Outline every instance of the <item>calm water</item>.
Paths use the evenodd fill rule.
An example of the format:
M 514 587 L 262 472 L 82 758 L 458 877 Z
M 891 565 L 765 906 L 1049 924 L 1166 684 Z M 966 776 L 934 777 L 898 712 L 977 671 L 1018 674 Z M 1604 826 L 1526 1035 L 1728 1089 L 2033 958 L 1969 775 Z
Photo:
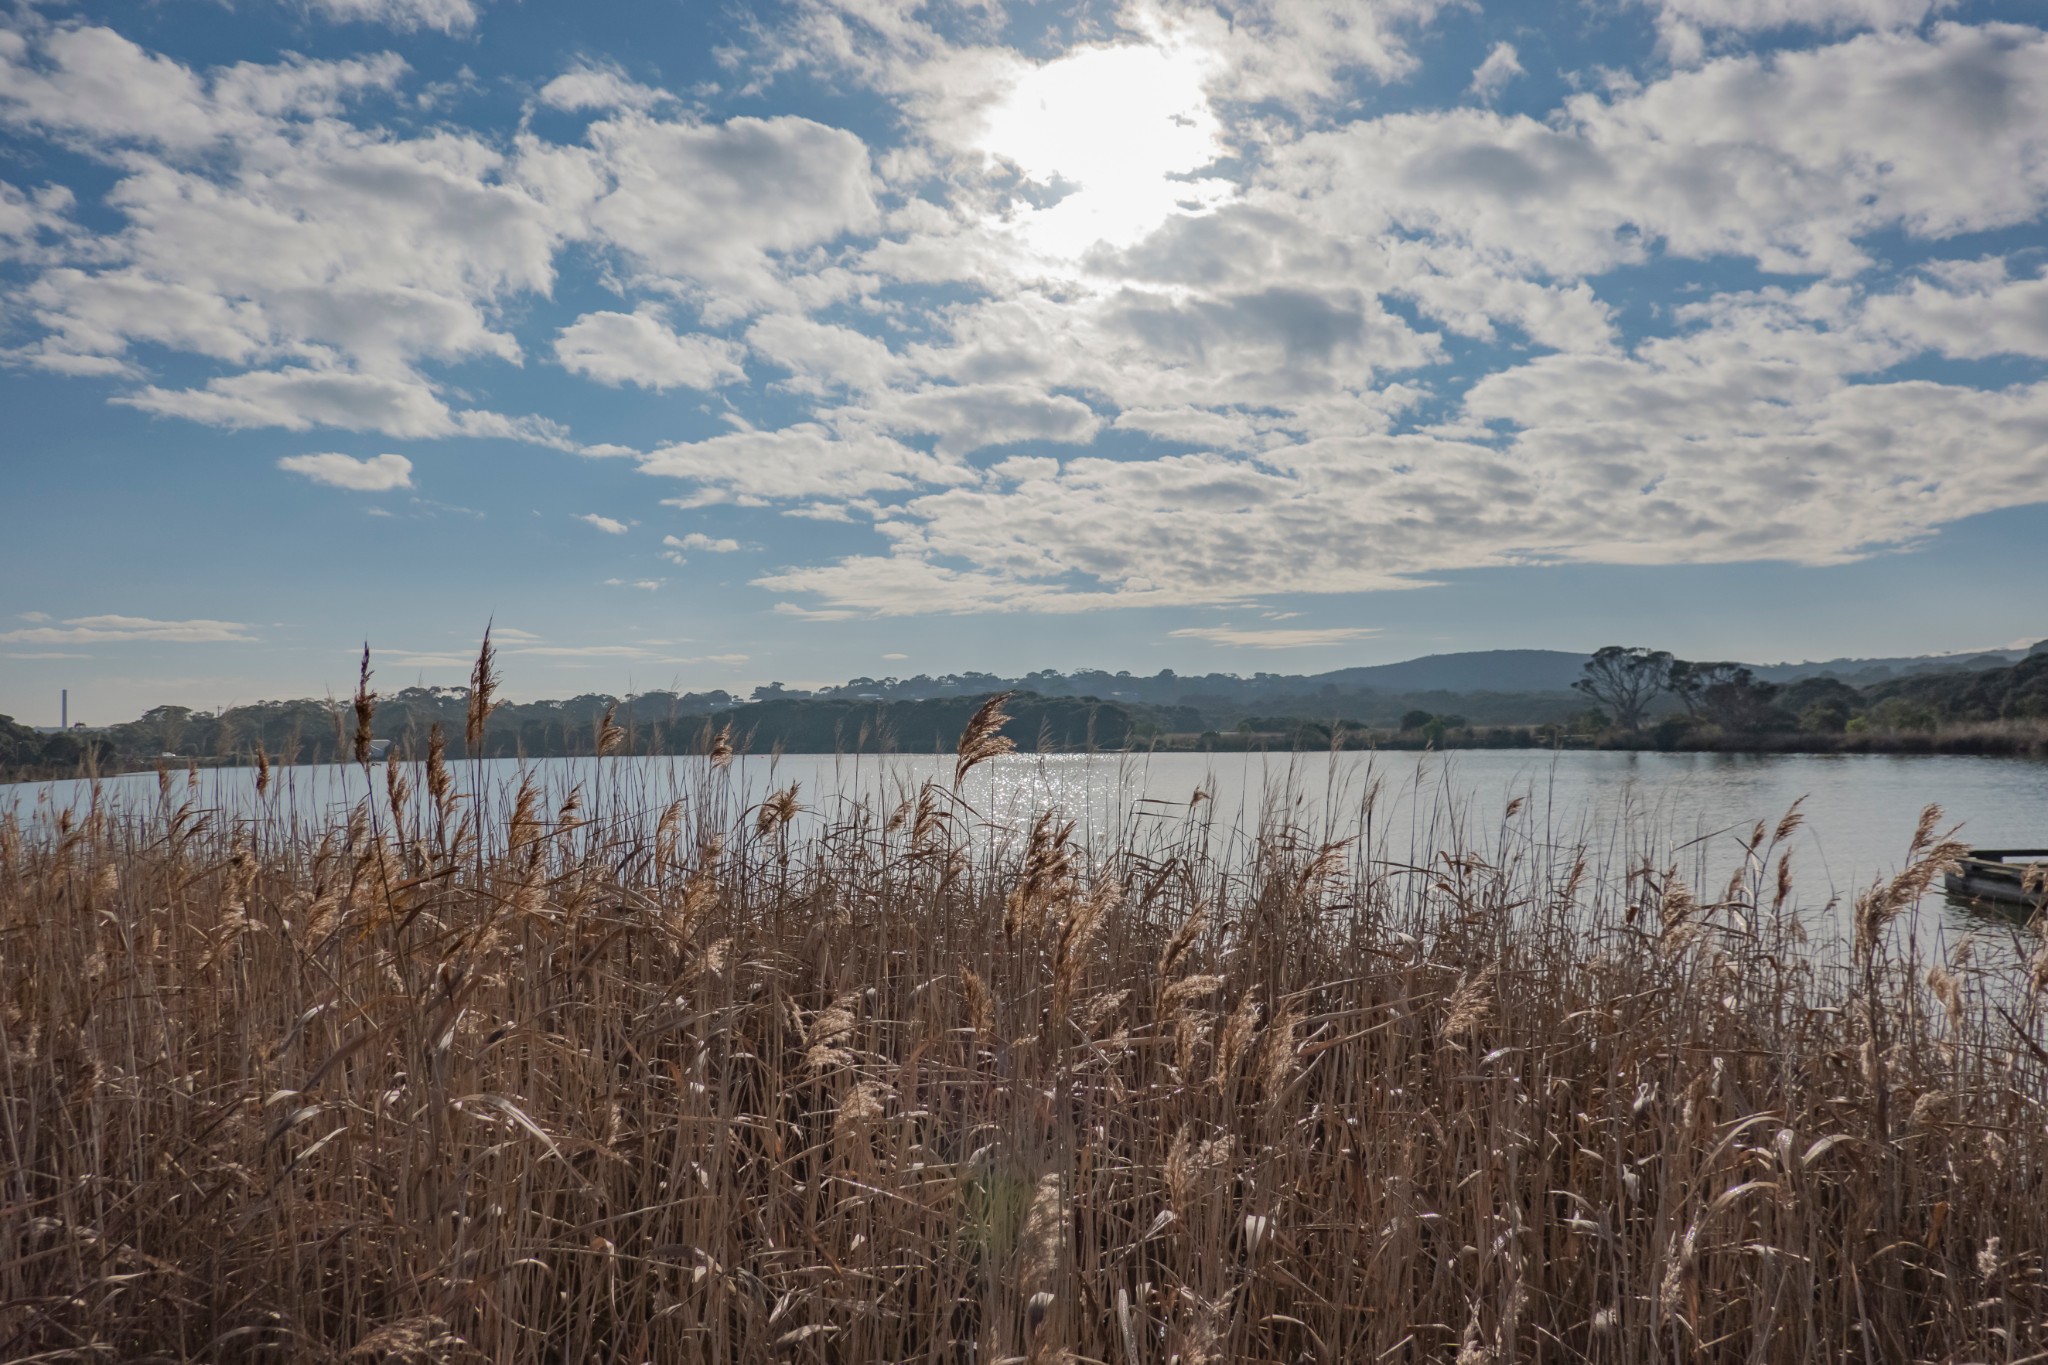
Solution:
M 1736 841 L 1759 819 L 1774 821 L 1800 797 L 1807 820 L 1792 842 L 1801 904 L 1849 899 L 1873 878 L 1897 870 L 1921 808 L 1938 802 L 1967 841 L 1984 846 L 2048 846 L 2048 763 L 1952 756 L 1828 756 L 1499 751 L 1462 751 L 1449 754 L 1244 754 L 1133 756 L 1014 756 L 984 765 L 969 776 L 964 796 L 1002 828 L 1016 828 L 1048 806 L 1071 812 L 1091 843 L 1172 838 L 1183 829 L 1195 791 L 1208 792 L 1219 851 L 1275 814 L 1338 837 L 1359 833 L 1370 792 L 1369 849 L 1382 857 L 1426 856 L 1454 835 L 1482 848 L 1498 830 L 1508 802 L 1521 797 L 1526 827 L 1539 842 L 1589 845 L 1613 855 L 1645 850 L 1711 881 L 1723 878 L 1739 857 Z M 847 801 L 892 806 L 928 778 L 951 783 L 951 758 L 742 757 L 720 781 L 735 813 L 775 788 L 796 782 L 809 820 L 830 819 Z M 536 760 L 527 767 L 558 794 L 574 783 L 639 793 L 643 809 L 658 810 L 674 793 L 694 789 L 707 773 L 702 759 L 607 759 Z M 318 820 L 363 795 L 363 776 L 353 768 L 309 767 L 278 771 L 284 804 L 299 819 Z M 255 808 L 252 772 L 210 769 L 198 775 L 198 804 L 240 814 Z M 24 817 L 86 800 L 84 783 L 0 786 L 0 810 L 14 807 Z M 129 810 L 148 811 L 159 797 L 155 774 L 137 774 L 105 782 L 106 795 Z M 510 760 L 455 765 L 459 780 L 503 790 L 520 772 Z M 2000 924 L 1945 902 L 1930 927 Z

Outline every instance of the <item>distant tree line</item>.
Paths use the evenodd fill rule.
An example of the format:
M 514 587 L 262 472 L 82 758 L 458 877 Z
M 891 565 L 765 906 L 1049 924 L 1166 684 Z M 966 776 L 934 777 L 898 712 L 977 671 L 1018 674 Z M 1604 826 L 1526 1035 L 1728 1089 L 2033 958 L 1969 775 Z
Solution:
M 675 755 L 702 752 L 717 734 L 741 751 L 951 753 L 982 695 L 885 702 L 771 696 L 745 705 L 726 694 L 677 694 L 662 692 L 621 699 L 594 693 L 560 701 L 502 702 L 495 707 L 476 757 L 576 757 L 596 754 L 600 728 L 607 718 L 626 731 L 625 753 Z M 96 730 L 41 734 L 0 716 L 0 771 L 13 775 L 69 775 L 91 767 L 110 772 L 184 761 L 248 762 L 260 751 L 276 762 L 329 763 L 353 757 L 353 716 L 347 702 L 302 700 L 260 703 L 213 712 L 174 706 L 156 707 L 132 722 Z M 1080 698 L 1026 696 L 1012 698 L 1005 734 L 1026 752 L 1120 749 L 1170 730 L 1199 731 L 1202 718 L 1186 708 L 1131 707 Z M 450 759 L 470 758 L 464 742 L 467 688 L 410 688 L 378 698 L 372 726 L 380 755 L 391 744 L 403 755 L 423 756 L 431 733 L 439 727 Z
M 1336 687 L 1280 696 L 1281 706 L 1249 712 L 1196 696 L 1174 703 L 1022 692 L 1012 702 L 1006 735 L 1027 752 L 1131 748 L 1508 747 L 1569 744 L 1620 747 L 1926 747 L 1911 738 L 1977 725 L 2029 723 L 2048 735 L 2048 649 L 2008 666 L 1916 673 L 1857 686 L 1831 675 L 1767 682 L 1741 663 L 1683 660 L 1666 651 L 1610 645 L 1589 657 L 1573 694 L 1347 692 Z M 626 751 L 650 756 L 696 753 L 723 731 L 737 748 L 754 751 L 949 753 L 985 692 L 913 697 L 802 694 L 770 684 L 745 701 L 724 691 L 644 693 L 622 699 L 594 692 L 563 700 L 499 703 L 477 757 L 580 757 L 597 752 L 599 728 L 607 715 L 627 733 Z M 42 733 L 0 716 L 0 777 L 15 778 L 132 770 L 162 763 L 250 761 L 259 750 L 277 762 L 330 762 L 350 757 L 352 719 L 345 701 L 303 700 L 254 703 L 217 712 L 162 705 L 123 725 Z M 438 725 L 451 758 L 464 758 L 466 688 L 409 688 L 381 697 L 372 728 L 378 741 L 417 757 Z
M 1688 661 L 1662 650 L 1608 645 L 1589 658 L 1574 688 L 1612 714 L 1613 726 L 1627 733 L 1641 731 L 1662 707 L 1654 727 L 1669 736 L 1696 729 L 1734 736 L 1773 734 L 1859 734 L 1873 731 L 1932 731 L 1944 725 L 2048 721 L 2048 651 L 2037 651 L 2007 667 L 1965 671 L 1916 673 L 1859 688 L 1832 676 L 1814 676 L 1783 684 L 1759 680 L 1751 668 L 1737 663 Z

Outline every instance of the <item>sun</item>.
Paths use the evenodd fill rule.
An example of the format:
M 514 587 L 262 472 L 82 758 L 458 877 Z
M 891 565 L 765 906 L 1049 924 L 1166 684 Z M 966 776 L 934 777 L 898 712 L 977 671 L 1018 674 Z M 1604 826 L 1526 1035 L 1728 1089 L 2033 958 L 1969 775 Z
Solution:
M 1196 46 L 1146 44 L 1085 47 L 1027 70 L 988 112 L 978 146 L 983 153 L 1011 164 L 1045 195 L 1043 206 L 1022 209 L 1014 220 L 1029 246 L 1051 257 L 1076 259 L 1100 242 L 1116 247 L 1134 244 L 1171 216 L 1208 207 L 1235 191 L 1228 181 L 1192 177 L 1224 152 L 1221 127 L 1203 87 L 1215 64 L 1214 55 Z

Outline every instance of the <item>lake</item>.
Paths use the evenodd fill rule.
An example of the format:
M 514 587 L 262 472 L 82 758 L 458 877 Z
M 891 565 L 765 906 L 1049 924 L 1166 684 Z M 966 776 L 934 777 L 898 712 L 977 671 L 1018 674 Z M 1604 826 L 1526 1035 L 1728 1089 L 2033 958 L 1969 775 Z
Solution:
M 1365 833 L 1368 856 L 1424 861 L 1455 838 L 1472 847 L 1490 847 L 1510 800 L 1522 800 L 1521 827 L 1538 845 L 1587 845 L 1619 862 L 1646 852 L 1714 886 L 1741 859 L 1737 841 L 1759 820 L 1774 822 L 1801 797 L 1806 821 L 1792 840 L 1799 903 L 1811 907 L 1842 901 L 1900 865 L 1921 808 L 1936 802 L 1968 842 L 1985 846 L 2048 846 L 2048 764 L 2022 759 L 1908 755 L 1768 755 L 1470 750 L 1447 753 L 1016 755 L 985 764 L 969 776 L 963 796 L 1004 830 L 1025 827 L 1040 809 L 1060 808 L 1078 820 L 1077 836 L 1096 847 L 1118 840 L 1161 841 L 1184 834 L 1194 793 L 1205 791 L 1214 852 L 1228 858 L 1263 818 L 1284 817 L 1328 838 Z M 929 778 L 950 785 L 953 760 L 930 756 L 757 755 L 738 758 L 717 784 L 733 818 L 771 791 L 797 782 L 807 824 L 830 819 L 849 801 L 892 807 Z M 702 758 L 533 760 L 524 766 L 554 791 L 616 783 L 650 813 L 707 776 Z M 319 820 L 364 794 L 363 774 L 350 766 L 279 768 L 274 799 L 297 820 Z M 246 814 L 255 808 L 254 774 L 245 768 L 201 770 L 194 795 L 203 807 Z M 86 800 L 86 783 L 56 782 L 0 787 L 0 809 L 31 815 Z M 144 813 L 159 799 L 155 773 L 108 778 L 103 791 L 117 807 Z M 501 800 L 521 769 L 512 759 L 453 765 L 459 784 L 481 781 Z M 2012 928 L 2018 921 L 1944 901 L 1928 929 Z M 372 787 L 382 798 L 383 774 L 372 773 Z M 1361 815 L 1373 791 L 1369 826 Z

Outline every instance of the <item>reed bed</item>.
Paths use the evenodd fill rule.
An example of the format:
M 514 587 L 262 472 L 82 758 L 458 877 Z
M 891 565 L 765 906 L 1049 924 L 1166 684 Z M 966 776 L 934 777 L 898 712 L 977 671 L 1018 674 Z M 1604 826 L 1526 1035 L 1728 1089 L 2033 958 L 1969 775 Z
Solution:
M 1225 841 L 1199 791 L 1168 828 L 1090 844 L 1055 812 L 1017 829 L 991 823 L 980 783 L 1007 762 L 998 722 L 968 732 L 955 780 L 820 820 L 794 788 L 752 799 L 733 786 L 718 739 L 658 805 L 595 762 L 573 790 L 473 791 L 443 759 L 362 767 L 360 801 L 329 823 L 290 810 L 266 772 L 255 812 L 209 812 L 177 773 L 146 810 L 95 803 L 0 824 L 0 1357 L 12 1360 L 711 1361 L 2026 1361 L 2048 1353 L 2046 958 L 1927 961 L 1902 924 L 1952 848 L 1931 815 L 1901 839 L 1905 870 L 1858 899 L 1853 942 L 1811 944 L 1785 850 L 1798 813 L 1752 831 L 1737 875 L 1711 888 L 1622 846 L 1558 847 L 1512 806 L 1394 855 L 1368 793 L 1304 822 L 1299 802 Z

